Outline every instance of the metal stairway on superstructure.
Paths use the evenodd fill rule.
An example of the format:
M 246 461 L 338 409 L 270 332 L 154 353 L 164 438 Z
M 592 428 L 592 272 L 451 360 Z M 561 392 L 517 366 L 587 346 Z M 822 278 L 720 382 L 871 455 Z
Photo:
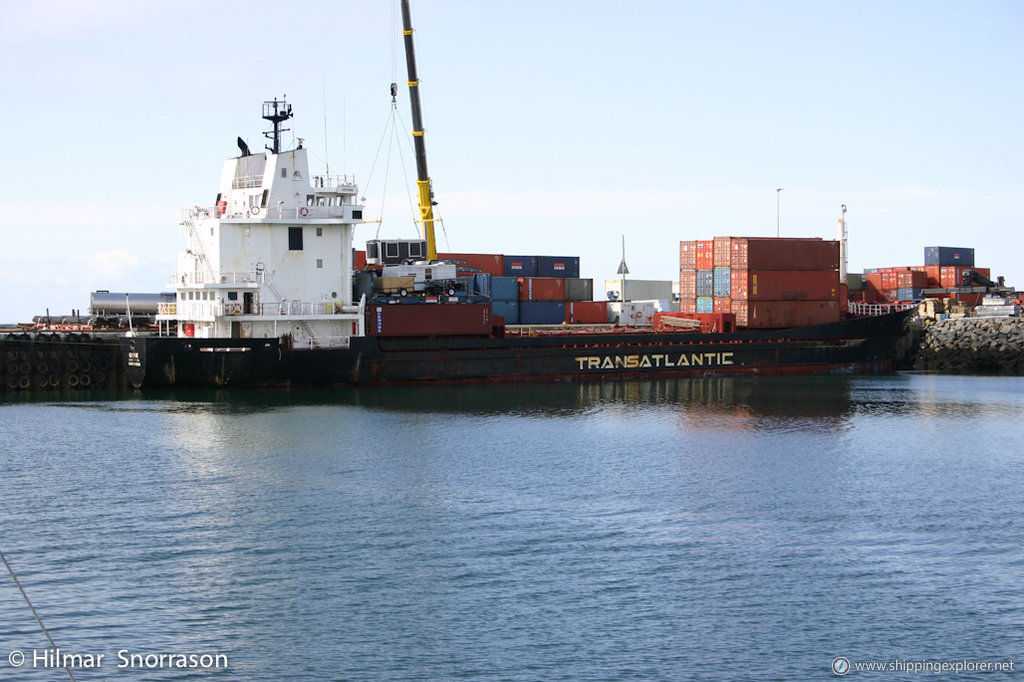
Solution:
M 280 314 L 285 314 L 284 308 L 285 300 L 282 294 L 275 285 L 271 276 L 262 268 L 257 265 L 257 272 L 260 273 L 260 279 L 275 297 L 280 309 Z M 303 319 L 299 319 L 298 324 L 309 337 L 313 346 L 320 347 L 321 343 L 312 326 L 309 322 Z M 300 310 L 300 316 L 302 311 Z
M 195 274 L 200 279 L 210 283 L 214 283 L 216 278 L 194 223 L 190 217 L 185 217 L 182 222 L 186 229 L 189 239 L 188 249 L 197 259 L 203 271 Z

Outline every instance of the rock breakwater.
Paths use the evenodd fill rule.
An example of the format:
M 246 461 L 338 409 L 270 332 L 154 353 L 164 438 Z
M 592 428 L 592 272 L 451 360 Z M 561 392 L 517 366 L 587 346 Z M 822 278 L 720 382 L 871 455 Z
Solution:
M 1024 375 L 1024 318 L 1005 318 L 980 317 L 926 321 L 921 328 L 919 342 L 904 363 L 906 367 L 921 370 L 933 370 L 964 373 L 992 373 L 1012 375 Z

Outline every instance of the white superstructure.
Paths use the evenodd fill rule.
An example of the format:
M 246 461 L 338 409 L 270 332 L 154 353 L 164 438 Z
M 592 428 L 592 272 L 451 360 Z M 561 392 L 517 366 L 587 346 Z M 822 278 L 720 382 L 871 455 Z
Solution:
M 289 338 L 293 348 L 346 347 L 351 337 L 364 335 L 362 303 L 352 303 L 353 239 L 355 226 L 362 223 L 362 207 L 356 203 L 357 188 L 347 177 L 310 175 L 306 151 L 301 145 L 289 151 L 280 151 L 280 123 L 291 117 L 291 107 L 283 101 L 264 102 L 264 117 L 274 123 L 273 144 L 266 153 L 252 154 L 240 139 L 241 156 L 225 161 L 214 205 L 184 210 L 185 251 L 180 252 L 170 286 L 176 290 L 176 303 L 162 304 L 157 319 L 163 333 L 170 333 L 176 321 L 177 335 L 204 338 Z

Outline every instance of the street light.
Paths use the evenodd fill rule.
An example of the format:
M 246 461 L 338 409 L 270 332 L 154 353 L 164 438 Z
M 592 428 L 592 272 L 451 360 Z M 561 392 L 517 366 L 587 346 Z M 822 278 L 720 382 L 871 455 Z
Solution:
M 780 235 L 780 193 L 785 189 L 780 187 L 776 189 L 777 195 L 777 239 Z

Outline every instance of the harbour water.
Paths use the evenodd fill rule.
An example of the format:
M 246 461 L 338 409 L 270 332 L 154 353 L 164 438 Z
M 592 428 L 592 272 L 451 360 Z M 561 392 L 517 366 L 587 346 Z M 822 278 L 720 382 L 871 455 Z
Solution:
M 550 680 L 817 679 L 833 676 L 836 658 L 848 660 L 852 679 L 922 679 L 908 670 L 920 663 L 1013 663 L 1015 672 L 961 671 L 954 679 L 1003 679 L 1024 667 L 1024 379 L 903 373 L 883 376 L 761 379 L 721 378 L 597 385 L 481 386 L 339 390 L 16 395 L 0 403 L 0 547 L 63 654 L 78 655 L 77 680 Z M 46 668 L 48 643 L 10 576 L 0 572 L 0 679 L 68 679 L 62 668 Z M 896 672 L 868 673 L 853 666 L 893 663 Z

